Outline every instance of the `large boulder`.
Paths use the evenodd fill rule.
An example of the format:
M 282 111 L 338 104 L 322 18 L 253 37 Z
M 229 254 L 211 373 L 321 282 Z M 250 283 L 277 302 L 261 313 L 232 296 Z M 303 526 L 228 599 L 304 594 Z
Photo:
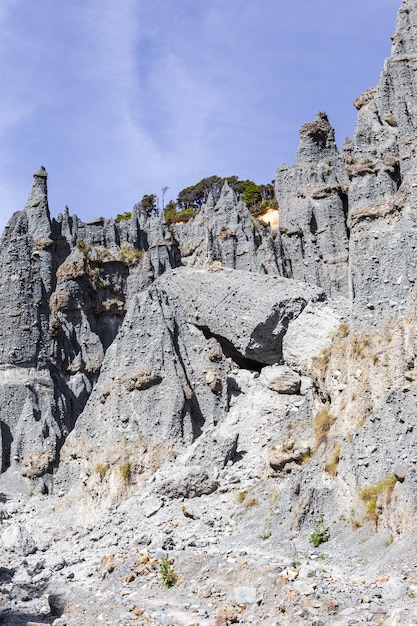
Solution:
M 283 362 L 283 338 L 294 320 L 298 317 L 309 302 L 316 304 L 325 299 L 323 291 L 317 287 L 292 280 L 224 268 L 215 263 L 209 270 L 191 270 L 178 269 L 161 278 L 160 285 L 170 293 L 176 294 L 183 314 L 188 323 L 202 330 L 205 336 L 217 339 L 226 355 L 232 357 L 239 365 L 259 370 L 262 366 Z

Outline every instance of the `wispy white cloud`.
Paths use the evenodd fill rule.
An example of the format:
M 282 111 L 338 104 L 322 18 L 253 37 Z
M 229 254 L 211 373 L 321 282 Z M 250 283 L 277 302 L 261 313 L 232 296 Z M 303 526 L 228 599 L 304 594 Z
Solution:
M 164 184 L 170 186 L 169 196 L 175 197 L 181 188 L 213 173 L 253 178 L 259 182 L 269 181 L 282 160 L 291 161 L 297 147 L 298 127 L 321 109 L 327 109 L 340 135 L 350 131 L 355 116 L 350 101 L 377 80 L 387 48 L 377 45 L 382 31 L 391 34 L 399 0 L 352 0 L 348 5 L 330 0 L 261 0 L 253 2 L 214 0 L 68 0 L 59 4 L 56 0 L 1 0 L 0 25 L 4 34 L 0 42 L 0 82 L 7 87 L 0 99 L 0 225 L 14 210 L 22 207 L 31 182 L 30 175 L 42 162 L 49 170 L 50 205 L 55 215 L 66 203 L 84 219 L 100 214 L 108 215 L 128 209 L 145 193 L 158 192 Z

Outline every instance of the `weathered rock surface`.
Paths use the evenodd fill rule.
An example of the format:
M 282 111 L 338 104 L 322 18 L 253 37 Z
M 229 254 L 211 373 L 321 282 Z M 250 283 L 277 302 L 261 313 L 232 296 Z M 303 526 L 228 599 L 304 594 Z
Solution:
M 276 193 L 280 207 L 280 242 L 284 275 L 322 287 L 328 295 L 348 295 L 348 269 L 349 247 L 348 232 L 346 221 L 348 207 L 347 194 L 347 177 L 342 156 L 338 150 L 334 138 L 334 132 L 325 114 L 320 113 L 313 122 L 304 125 L 299 131 L 301 136 L 296 161 L 293 167 L 283 166 L 278 170 L 276 180 Z
M 260 378 L 261 383 L 270 389 L 279 393 L 296 394 L 300 392 L 301 388 L 301 377 L 287 366 L 281 366 L 277 365 L 263 368 Z
M 66 210 L 55 220 L 49 216 L 45 168 L 37 170 L 25 209 L 12 217 L 0 241 L 0 436 L 1 464 L 0 621 L 5 624 L 142 624 L 169 625 L 285 624 L 412 623 L 416 622 L 417 484 L 415 409 L 417 399 L 416 206 L 416 85 L 417 8 L 411 0 L 402 1 L 392 51 L 377 85 L 354 101 L 359 114 L 354 136 L 339 151 L 326 114 L 303 126 L 294 166 L 280 166 L 276 180 L 280 229 L 262 226 L 226 184 L 217 202 L 211 197 L 195 218 L 168 228 L 161 217 L 146 218 L 135 210 L 128 219 L 81 221 Z
M 266 227 L 259 221 L 252 217 L 243 201 L 238 199 L 231 188 L 226 183 L 217 202 L 210 196 L 206 204 L 195 218 L 184 224 L 177 225 L 172 227 L 179 244 L 183 264 L 188 266 L 201 267 L 209 263 L 218 262 L 229 268 L 266 273 L 274 275 L 282 274 L 282 261 L 275 243 L 275 235 L 270 228 Z

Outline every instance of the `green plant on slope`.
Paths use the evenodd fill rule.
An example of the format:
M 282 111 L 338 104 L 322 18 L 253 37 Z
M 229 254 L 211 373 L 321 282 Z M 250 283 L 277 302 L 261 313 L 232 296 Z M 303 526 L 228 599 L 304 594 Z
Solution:
M 365 519 L 373 522 L 377 525 L 379 517 L 379 513 L 377 505 L 377 500 L 379 496 L 384 495 L 388 504 L 390 502 L 393 491 L 398 479 L 394 474 L 390 474 L 376 484 L 361 489 L 359 496 L 365 505 Z
M 165 557 L 163 557 L 159 565 L 159 572 L 161 576 L 163 582 L 166 587 L 169 588 L 173 587 L 176 584 L 178 577 L 170 561 Z
M 323 543 L 327 542 L 329 538 L 329 533 L 328 529 L 324 526 L 324 518 L 321 514 L 314 522 L 314 530 L 311 534 L 309 540 L 316 548 Z

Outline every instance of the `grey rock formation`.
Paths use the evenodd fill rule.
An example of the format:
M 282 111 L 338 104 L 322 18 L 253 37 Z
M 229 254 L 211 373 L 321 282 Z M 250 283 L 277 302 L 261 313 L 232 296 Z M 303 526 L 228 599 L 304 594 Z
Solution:
M 263 368 L 260 378 L 261 383 L 270 389 L 279 393 L 292 394 L 296 394 L 300 392 L 301 386 L 301 377 L 287 366 L 271 366 Z
M 214 201 L 213 196 L 209 196 L 208 200 L 196 217 L 184 224 L 173 225 L 172 229 L 179 244 L 183 264 L 188 266 L 201 267 L 213 262 L 220 262 L 223 266 L 236 269 L 266 273 L 274 275 L 282 273 L 282 263 L 271 229 L 252 217 L 242 199 L 238 200 L 234 191 L 225 183 L 218 201 Z
M 282 362 L 282 342 L 291 322 L 297 318 L 309 302 L 316 303 L 323 301 L 326 296 L 319 288 L 279 277 L 270 277 L 229 269 L 215 264 L 208 270 L 195 270 L 191 272 L 177 270 L 161 278 L 161 283 L 178 295 L 183 315 L 188 322 L 201 329 L 206 336 L 216 338 L 222 346 L 223 352 L 245 367 L 253 365 L 254 369 L 264 365 Z
M 416 115 L 413 93 L 417 84 L 414 69 L 416 17 L 416 8 L 413 2 L 407 0 L 403 3 L 398 15 L 396 34 L 393 38 L 392 56 L 386 60 L 378 85 L 361 96 L 355 103 L 359 111 L 354 138 L 345 148 L 346 167 L 349 175 L 349 223 L 351 231 L 350 248 L 350 271 L 352 291 L 356 306 L 363 312 L 367 307 L 378 316 L 387 311 L 398 312 L 417 278 L 415 256 L 416 245 L 415 190 L 416 158 L 413 147 L 415 139 Z
M 160 274 L 179 263 L 179 257 L 168 230 L 159 219 L 150 219 L 141 224 L 135 212 L 130 220 L 118 222 L 100 219 L 85 225 L 67 210 L 56 220 L 50 220 L 47 193 L 47 174 L 44 167 L 35 172 L 33 185 L 24 210 L 14 215 L 6 227 L 0 245 L 0 264 L 1 268 L 0 297 L 5 304 L 0 313 L 0 387 L 1 469 L 7 485 L 12 480 L 23 489 L 29 478 L 45 490 L 51 489 L 52 473 L 60 447 L 82 411 L 99 374 L 105 352 L 114 339 L 123 320 L 130 294 L 147 286 Z M 48 462 L 33 462 L 36 456 L 42 458 Z
M 416 197 L 417 86 L 416 81 L 417 9 L 411 0 L 402 1 L 392 51 L 377 85 L 354 101 L 359 114 L 354 136 L 339 152 L 326 114 L 303 126 L 294 166 L 280 166 L 275 183 L 279 207 L 279 232 L 255 220 L 227 184 L 216 203 L 212 197 L 190 222 L 168 227 L 161 216 L 149 218 L 139 213 L 85 223 L 67 211 L 51 221 L 48 207 L 46 170 L 37 170 L 25 209 L 10 219 L 0 243 L 0 431 L 2 508 L 0 621 L 11 624 L 48 622 L 49 607 L 59 616 L 67 606 L 67 594 L 58 610 L 47 601 L 46 589 L 66 589 L 71 611 L 59 618 L 64 623 L 130 623 L 133 616 L 150 623 L 269 623 L 280 606 L 279 622 L 344 623 L 350 615 L 356 621 L 411 621 L 415 614 L 417 469 L 415 415 L 417 398 Z M 178 586 L 158 592 L 161 558 L 180 563 Z M 232 605 L 238 601 L 249 605 L 250 613 L 239 616 Z M 97 616 L 97 596 L 107 611 Z M 21 606 L 31 603 L 31 613 Z
M 139 437 L 156 444 L 161 442 L 178 450 L 200 438 L 197 450 L 186 453 L 181 462 L 187 468 L 199 466 L 203 475 L 208 466 L 221 468 L 233 457 L 236 450 L 236 432 L 218 432 L 228 412 L 230 392 L 228 378 L 231 358 L 242 367 L 260 369 L 264 364 L 282 362 L 282 341 L 288 329 L 307 305 L 322 300 L 324 294 L 317 288 L 304 285 L 288 279 L 270 277 L 217 267 L 215 271 L 180 268 L 162 276 L 151 286 L 133 300 L 118 335 L 106 353 L 99 379 L 83 412 L 63 447 L 57 481 L 63 485 L 78 477 L 80 465 L 88 466 L 88 473 L 93 473 L 97 464 L 109 463 L 101 454 L 116 441 L 133 447 Z M 186 492 L 182 479 L 175 479 L 169 469 L 169 493 L 179 489 Z M 300 390 L 300 378 L 294 373 L 296 384 L 292 391 Z M 202 450 L 206 446 L 215 448 L 211 455 Z
M 304 125 L 300 130 L 301 137 L 295 164 L 291 167 L 283 165 L 278 169 L 275 186 L 280 208 L 280 246 L 285 276 L 318 285 L 324 289 L 329 296 L 348 294 L 348 261 L 349 253 L 348 230 L 346 225 L 347 205 L 347 177 L 342 156 L 338 151 L 334 138 L 334 132 L 325 114 L 320 113 L 313 122 Z

